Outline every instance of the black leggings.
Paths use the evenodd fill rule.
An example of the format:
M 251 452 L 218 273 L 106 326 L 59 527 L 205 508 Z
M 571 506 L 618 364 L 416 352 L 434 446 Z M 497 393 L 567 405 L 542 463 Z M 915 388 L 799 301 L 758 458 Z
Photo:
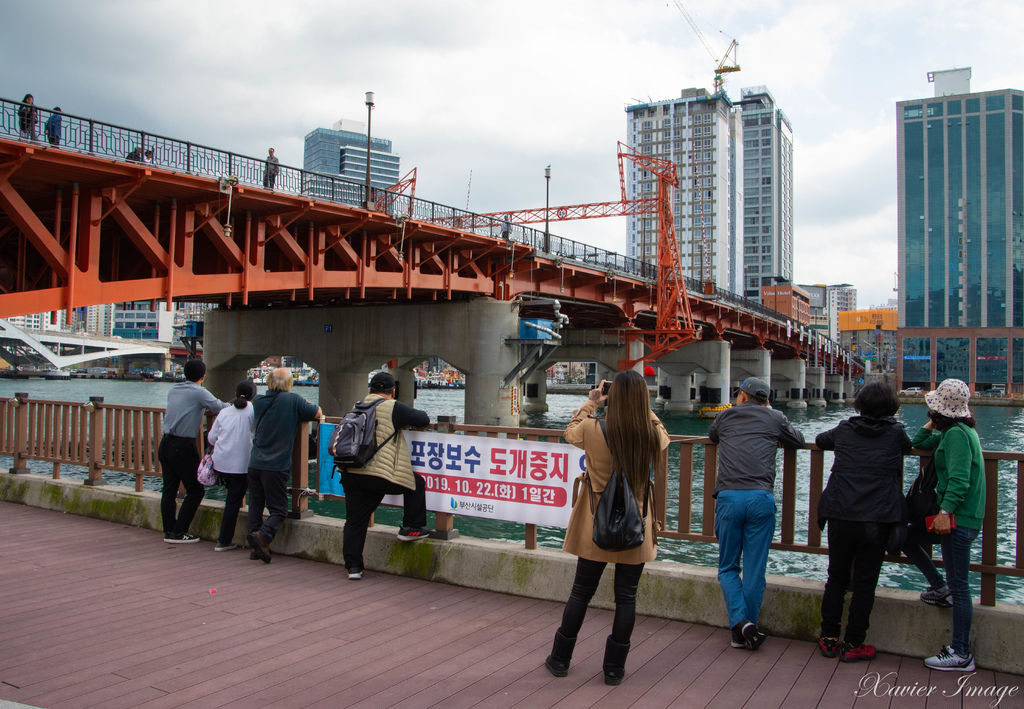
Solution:
M 607 563 L 578 558 L 576 573 L 571 592 L 564 610 L 560 631 L 566 637 L 575 639 L 581 627 L 590 601 L 594 594 Z M 629 643 L 635 622 L 636 595 L 638 582 L 643 570 L 644 564 L 628 564 L 616 563 L 614 583 L 615 610 L 611 636 L 614 641 L 624 644 Z

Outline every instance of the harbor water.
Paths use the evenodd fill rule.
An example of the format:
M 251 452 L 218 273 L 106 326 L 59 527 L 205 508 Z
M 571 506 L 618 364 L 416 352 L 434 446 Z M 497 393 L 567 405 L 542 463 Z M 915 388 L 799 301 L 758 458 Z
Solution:
M 91 396 L 102 396 L 107 403 L 164 407 L 169 383 L 102 380 L 0 380 L 0 396 L 7 397 L 16 392 L 27 392 L 31 398 L 83 402 Z M 984 450 L 1024 451 L 1024 408 L 985 406 L 973 409 Z M 998 552 L 999 564 L 1012 564 L 1015 557 L 1016 501 L 1016 463 L 1000 462 L 998 499 L 1001 535 Z M 769 573 L 823 580 L 827 570 L 827 555 L 772 551 L 769 556 Z M 810 443 L 816 434 L 829 429 L 856 412 L 849 406 L 831 405 L 825 408 L 787 409 L 783 410 Z M 659 541 L 658 559 L 715 567 L 717 560 L 717 545 L 664 539 Z M 548 394 L 549 412 L 529 415 L 525 425 L 538 428 L 563 429 L 584 399 L 582 395 Z M 462 535 L 523 543 L 524 525 L 460 517 L 455 522 Z M 432 421 L 439 415 L 453 415 L 462 423 L 464 394 L 462 390 L 420 390 L 414 405 L 428 412 Z M 809 455 L 798 454 L 796 541 L 806 541 L 809 468 Z M 671 435 L 706 435 L 710 422 L 693 414 L 667 413 L 654 406 Z M 892 588 L 924 589 L 920 573 L 910 565 L 887 563 L 883 567 L 879 585 Z M 692 529 L 699 530 L 701 523 L 703 449 L 697 448 L 694 470 Z M 1001 577 L 997 583 L 997 600 L 1024 604 L 1024 580 Z M 669 466 L 668 528 L 674 528 L 676 520 L 673 501 L 677 496 L 678 446 L 673 446 Z M 896 416 L 905 424 L 910 437 L 927 418 L 924 405 L 904 405 Z M 343 501 L 312 501 L 309 506 L 318 514 L 342 518 L 346 515 Z M 544 547 L 560 548 L 564 530 L 541 527 L 538 531 L 538 543 Z M 376 516 L 378 523 L 400 525 L 401 510 L 381 507 Z M 106 472 L 103 476 L 112 483 L 133 486 L 134 476 Z M 917 457 L 906 458 L 905 488 L 917 474 Z M 293 391 L 313 402 L 319 401 L 317 387 L 296 387 Z M 64 465 L 61 475 L 68 478 L 85 478 L 85 470 Z M 32 460 L 30 467 L 36 472 L 49 474 L 52 464 Z M 212 499 L 223 499 L 223 488 L 213 487 L 206 494 Z M 146 478 L 146 489 L 160 489 L 160 479 Z M 973 561 L 980 562 L 981 541 L 974 544 Z M 831 452 L 825 455 L 826 480 L 832 461 Z M 975 597 L 978 593 L 978 574 L 971 574 Z M 8 467 L 11 459 L 0 456 L 0 467 Z M 781 473 L 776 484 L 777 500 L 781 494 Z M 311 486 L 316 486 L 315 473 L 311 472 Z

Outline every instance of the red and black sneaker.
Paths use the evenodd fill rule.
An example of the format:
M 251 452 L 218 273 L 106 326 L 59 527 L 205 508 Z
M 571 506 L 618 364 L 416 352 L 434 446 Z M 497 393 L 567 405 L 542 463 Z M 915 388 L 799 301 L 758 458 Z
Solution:
M 828 658 L 835 658 L 839 652 L 841 645 L 841 643 L 838 637 L 831 637 L 821 636 L 818 641 L 818 647 L 822 656 Z
M 874 646 L 862 644 L 853 644 L 844 642 L 839 650 L 839 659 L 843 662 L 855 662 L 865 660 L 873 660 L 876 656 L 876 650 Z
M 416 541 L 430 537 L 431 530 L 423 528 L 402 527 L 399 531 L 397 537 L 401 541 Z

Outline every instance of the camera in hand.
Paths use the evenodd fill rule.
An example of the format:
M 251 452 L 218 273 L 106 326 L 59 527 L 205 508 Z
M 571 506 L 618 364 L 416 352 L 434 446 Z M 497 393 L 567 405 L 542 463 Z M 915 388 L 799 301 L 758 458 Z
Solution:
M 612 382 L 605 381 L 601 387 L 601 394 L 607 397 Z

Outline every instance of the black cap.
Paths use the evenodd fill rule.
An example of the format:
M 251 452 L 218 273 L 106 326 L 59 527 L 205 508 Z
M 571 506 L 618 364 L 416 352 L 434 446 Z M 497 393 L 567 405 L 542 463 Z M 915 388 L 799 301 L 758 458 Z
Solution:
M 184 375 L 186 379 L 191 382 L 196 382 L 204 376 L 206 372 L 206 364 L 200 359 L 188 359 L 184 366 Z
M 396 385 L 396 380 L 390 373 L 381 371 L 375 374 L 371 379 L 369 383 L 369 389 L 371 393 L 384 393 L 392 391 Z
M 761 379 L 754 377 L 749 377 L 741 383 L 740 389 L 745 393 L 760 402 L 763 403 L 768 401 L 770 391 L 768 385 Z

